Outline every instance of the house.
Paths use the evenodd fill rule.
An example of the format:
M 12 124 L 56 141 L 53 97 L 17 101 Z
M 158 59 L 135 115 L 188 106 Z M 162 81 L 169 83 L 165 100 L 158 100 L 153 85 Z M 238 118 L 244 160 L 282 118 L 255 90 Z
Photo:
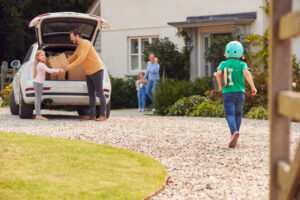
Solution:
M 211 75 L 216 70 L 217 64 L 207 62 L 204 57 L 205 50 L 209 47 L 210 41 L 210 35 L 217 34 L 225 34 L 236 33 L 237 35 L 244 36 L 251 33 L 259 34 L 263 35 L 268 25 L 268 18 L 262 7 L 265 6 L 265 0 L 216 0 L 212 1 L 202 0 L 120 0 L 101 0 L 101 6 L 99 0 L 95 0 L 93 9 L 97 3 L 100 8 L 101 16 L 109 22 L 111 27 L 109 30 L 103 30 L 96 44 L 98 50 L 101 54 L 102 59 L 109 66 L 110 74 L 114 77 L 121 77 L 136 76 L 138 72 L 146 70 L 146 64 L 144 60 L 143 50 L 145 46 L 159 38 L 167 37 L 181 49 L 184 45 L 182 39 L 176 36 L 178 29 L 186 31 L 192 39 L 190 46 L 192 50 L 191 55 L 191 64 L 190 77 L 192 80 L 196 78 Z M 300 52 L 299 45 L 294 45 L 295 51 Z

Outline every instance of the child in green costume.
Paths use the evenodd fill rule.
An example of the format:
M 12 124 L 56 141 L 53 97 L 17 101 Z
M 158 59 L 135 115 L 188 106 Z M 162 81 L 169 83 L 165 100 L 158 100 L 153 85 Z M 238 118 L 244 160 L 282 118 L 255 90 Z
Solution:
M 239 132 L 242 119 L 242 112 L 245 99 L 245 85 L 244 76 L 251 87 L 251 91 L 252 95 L 256 95 L 257 91 L 255 87 L 251 73 L 250 73 L 246 63 L 239 60 L 243 55 L 244 49 L 241 43 L 237 41 L 232 41 L 226 45 L 225 54 L 227 60 L 222 62 L 217 69 L 217 73 L 216 77 L 218 82 L 219 90 L 222 91 L 223 97 L 223 103 L 227 122 L 231 133 L 231 137 L 229 145 L 230 148 L 234 148 L 240 135 Z M 224 86 L 223 88 L 222 81 L 222 72 L 224 75 Z

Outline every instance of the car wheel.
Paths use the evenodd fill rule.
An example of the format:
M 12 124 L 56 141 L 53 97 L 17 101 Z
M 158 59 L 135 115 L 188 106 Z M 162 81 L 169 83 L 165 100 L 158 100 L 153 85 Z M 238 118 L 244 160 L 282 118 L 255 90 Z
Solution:
M 106 104 L 106 118 L 109 118 L 110 114 L 111 106 L 111 102 L 109 101 L 110 102 Z M 101 115 L 100 114 L 99 106 L 96 106 L 96 116 L 97 118 Z
M 10 96 L 10 101 L 9 105 L 10 107 L 10 111 L 12 115 L 18 115 L 19 113 L 19 107 L 16 103 L 14 94 L 14 90 L 12 89 Z
M 20 89 L 20 93 L 19 98 L 20 98 L 19 105 L 19 117 L 23 119 L 25 119 L 32 118 L 33 116 L 33 105 L 26 104 L 23 98 L 21 90 Z
M 78 115 L 81 116 L 86 116 L 88 113 L 88 109 L 83 107 L 78 107 L 80 108 L 77 108 Z

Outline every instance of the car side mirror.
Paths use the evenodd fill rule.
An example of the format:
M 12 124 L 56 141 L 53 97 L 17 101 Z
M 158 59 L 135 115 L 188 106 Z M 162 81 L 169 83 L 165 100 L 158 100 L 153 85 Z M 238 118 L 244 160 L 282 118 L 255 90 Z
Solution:
M 20 68 L 21 65 L 20 60 L 13 60 L 10 65 L 11 67 L 15 68 L 19 69 L 17 68 Z

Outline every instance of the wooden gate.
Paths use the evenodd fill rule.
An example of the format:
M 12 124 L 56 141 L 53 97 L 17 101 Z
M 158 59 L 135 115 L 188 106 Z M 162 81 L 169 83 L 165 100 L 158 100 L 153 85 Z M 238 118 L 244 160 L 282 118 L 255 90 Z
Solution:
M 5 87 L 6 86 L 12 82 L 14 76 L 18 70 L 19 69 L 14 68 L 10 68 L 8 67 L 8 63 L 7 61 L 3 61 L 1 65 L 1 86 L 0 90 L 4 89 Z
M 300 35 L 300 11 L 295 12 L 291 12 L 292 4 L 292 0 L 271 0 L 270 5 L 270 33 L 269 64 L 269 95 L 268 93 L 269 103 L 270 131 L 270 191 L 269 200 L 290 200 L 295 199 L 300 200 L 300 143 L 299 143 L 293 160 L 289 162 L 290 152 L 289 145 L 290 147 L 290 119 L 300 121 L 300 93 L 291 91 L 292 76 L 291 51 L 291 38 Z

